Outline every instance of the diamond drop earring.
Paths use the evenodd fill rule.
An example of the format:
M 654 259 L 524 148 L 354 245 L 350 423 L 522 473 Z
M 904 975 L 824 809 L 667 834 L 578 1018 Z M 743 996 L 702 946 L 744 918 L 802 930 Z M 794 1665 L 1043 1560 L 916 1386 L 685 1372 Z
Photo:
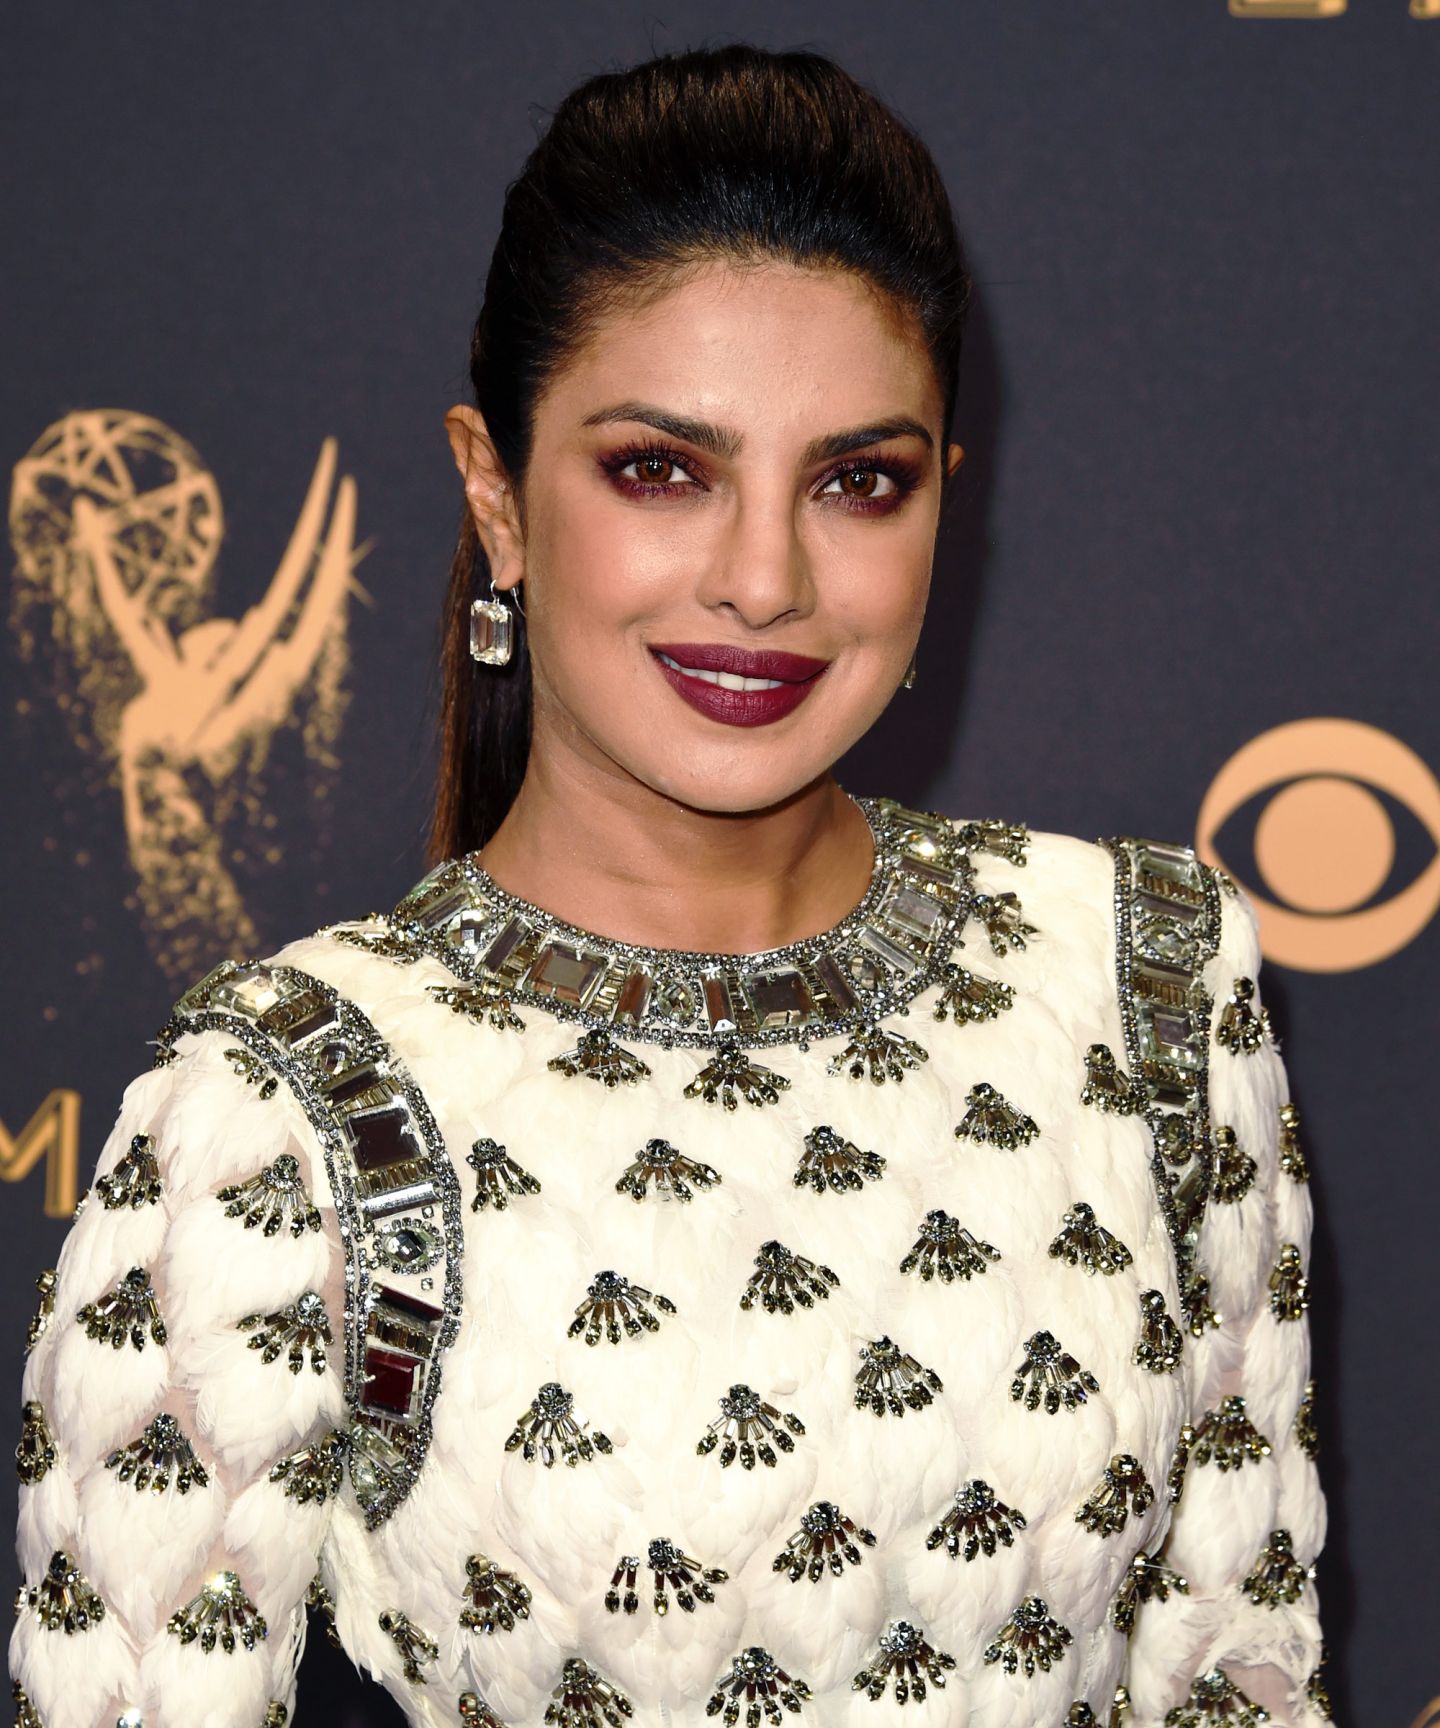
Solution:
M 489 599 L 478 598 L 472 601 L 470 611 L 470 652 L 473 659 L 482 664 L 500 666 L 507 664 L 512 657 L 514 632 L 511 612 L 498 597 L 492 574 L 491 581 L 491 595 Z
M 490 576 L 490 599 L 478 598 L 472 601 L 470 612 L 470 652 L 473 659 L 482 664 L 500 666 L 508 664 L 513 654 L 514 632 L 512 614 L 499 597 L 492 572 Z M 525 615 L 516 585 L 515 606 L 520 615 Z M 508 483 L 500 482 L 496 490 L 503 493 L 509 490 Z
M 918 648 L 916 654 L 912 654 L 912 658 L 901 682 L 901 688 L 909 689 L 914 687 L 917 673 L 916 664 L 918 652 Z

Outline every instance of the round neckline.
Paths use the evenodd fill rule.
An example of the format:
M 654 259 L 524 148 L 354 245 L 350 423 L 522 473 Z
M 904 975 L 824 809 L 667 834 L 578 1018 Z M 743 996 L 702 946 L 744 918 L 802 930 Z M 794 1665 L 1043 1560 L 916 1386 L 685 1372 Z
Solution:
M 441 863 L 395 906 L 377 946 L 397 959 L 431 955 L 457 980 L 446 999 L 454 1007 L 515 1026 L 514 1007 L 530 1006 L 585 1028 L 597 1041 L 576 1046 L 584 1060 L 599 1059 L 617 1036 L 657 1045 L 718 1048 L 721 1042 L 749 1047 L 829 1037 L 904 1011 L 912 999 L 942 976 L 976 900 L 971 854 L 976 848 L 1017 850 L 1023 833 L 998 824 L 964 824 L 881 797 L 848 795 L 866 817 L 874 849 L 870 880 L 860 900 L 831 927 L 780 946 L 743 952 L 666 948 L 628 942 L 568 922 L 496 883 L 474 851 Z
M 651 958 L 659 970 L 694 971 L 719 965 L 757 970 L 788 964 L 812 951 L 824 951 L 844 941 L 869 920 L 889 885 L 894 867 L 893 849 L 886 841 L 875 797 L 844 794 L 862 813 L 870 832 L 873 854 L 869 879 L 863 895 L 838 922 L 821 931 L 782 944 L 757 950 L 700 950 L 649 944 L 609 935 L 572 922 L 500 885 L 483 864 L 483 848 L 464 855 L 461 861 L 468 877 L 480 892 L 505 909 L 538 925 L 547 925 L 555 935 L 579 946 L 597 947 L 635 959 Z

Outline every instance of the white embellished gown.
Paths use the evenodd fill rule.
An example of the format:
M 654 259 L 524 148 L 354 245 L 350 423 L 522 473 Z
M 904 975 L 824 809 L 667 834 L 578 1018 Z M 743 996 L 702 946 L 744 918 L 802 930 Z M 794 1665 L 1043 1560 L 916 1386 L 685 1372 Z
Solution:
M 1121 837 L 1100 843 L 860 799 L 878 844 L 866 898 L 826 934 L 758 956 L 636 948 L 563 924 L 491 883 L 477 853 L 434 871 L 388 915 L 325 928 L 260 963 L 226 963 L 186 993 L 124 1101 L 33 1318 L 22 1385 L 18 1605 L 9 1668 L 25 1728 L 260 1728 L 325 1719 L 325 1702 L 294 1695 L 308 1612 L 422 1725 L 690 1728 L 705 1722 L 1151 1728 L 1329 1720 L 1313 1564 L 1324 1538 L 1306 1318 L 1312 1209 L 1300 1126 L 1259 990 L 1255 912 L 1241 892 L 1184 848 Z

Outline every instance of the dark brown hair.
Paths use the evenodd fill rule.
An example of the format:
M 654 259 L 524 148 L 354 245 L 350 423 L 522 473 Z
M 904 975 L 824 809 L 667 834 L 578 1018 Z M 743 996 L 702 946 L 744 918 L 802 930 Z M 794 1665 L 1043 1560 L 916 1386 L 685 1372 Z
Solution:
M 765 260 L 850 271 L 874 284 L 913 319 L 930 353 L 944 401 L 943 437 L 950 439 L 970 282 L 947 193 L 931 153 L 904 122 L 833 61 L 810 51 L 772 52 L 741 43 L 661 55 L 627 70 L 594 75 L 565 97 L 508 193 L 469 355 L 474 398 L 511 480 L 523 527 L 525 477 L 536 405 L 546 386 L 608 314 L 664 292 L 686 269 L 708 262 Z M 469 605 L 489 592 L 489 566 L 467 507 L 453 558 L 444 625 L 440 763 L 429 845 L 432 862 L 483 846 L 509 811 L 525 772 L 531 729 L 531 672 L 523 616 L 513 616 L 514 648 L 504 668 L 479 665 L 469 657 Z

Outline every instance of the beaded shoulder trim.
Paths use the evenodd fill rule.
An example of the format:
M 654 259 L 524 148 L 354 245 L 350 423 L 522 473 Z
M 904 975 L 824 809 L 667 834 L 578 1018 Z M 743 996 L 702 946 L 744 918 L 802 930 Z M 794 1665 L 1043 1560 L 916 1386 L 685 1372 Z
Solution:
M 160 1036 L 162 1051 L 186 1032 L 220 1031 L 235 1040 L 289 1086 L 320 1140 L 345 1246 L 345 1387 L 350 1416 L 345 1451 L 352 1486 L 371 1530 L 387 1519 L 413 1487 L 430 1442 L 432 1409 L 441 1378 L 440 1355 L 457 1337 L 462 1305 L 462 1200 L 455 1172 L 428 1104 L 403 1064 L 362 1011 L 329 985 L 297 968 L 225 961 L 182 996 Z
M 882 798 L 856 798 L 871 827 L 876 855 L 870 884 L 860 903 L 832 930 L 783 947 L 745 955 L 652 948 L 610 939 L 566 923 L 495 884 L 475 853 L 439 865 L 399 902 L 374 945 L 399 961 L 431 954 L 461 980 L 595 1030 L 612 1028 L 634 1039 L 667 1046 L 712 1046 L 721 1036 L 748 1047 L 823 1038 L 875 1022 L 901 1009 L 939 978 L 974 906 L 972 852 L 983 848 L 1023 864 L 1026 830 L 993 821 L 959 823 Z
M 1111 837 L 1101 841 L 1114 855 L 1117 983 L 1128 1062 L 1143 1100 L 1140 1108 L 1152 1132 L 1152 1169 L 1175 1254 L 1181 1297 L 1194 1330 L 1200 1320 L 1205 1288 L 1196 1257 L 1201 1225 L 1213 1185 L 1214 1149 L 1208 1098 L 1208 1057 L 1213 999 L 1202 981 L 1202 969 L 1218 950 L 1222 914 L 1216 877 L 1191 848 L 1131 837 Z

